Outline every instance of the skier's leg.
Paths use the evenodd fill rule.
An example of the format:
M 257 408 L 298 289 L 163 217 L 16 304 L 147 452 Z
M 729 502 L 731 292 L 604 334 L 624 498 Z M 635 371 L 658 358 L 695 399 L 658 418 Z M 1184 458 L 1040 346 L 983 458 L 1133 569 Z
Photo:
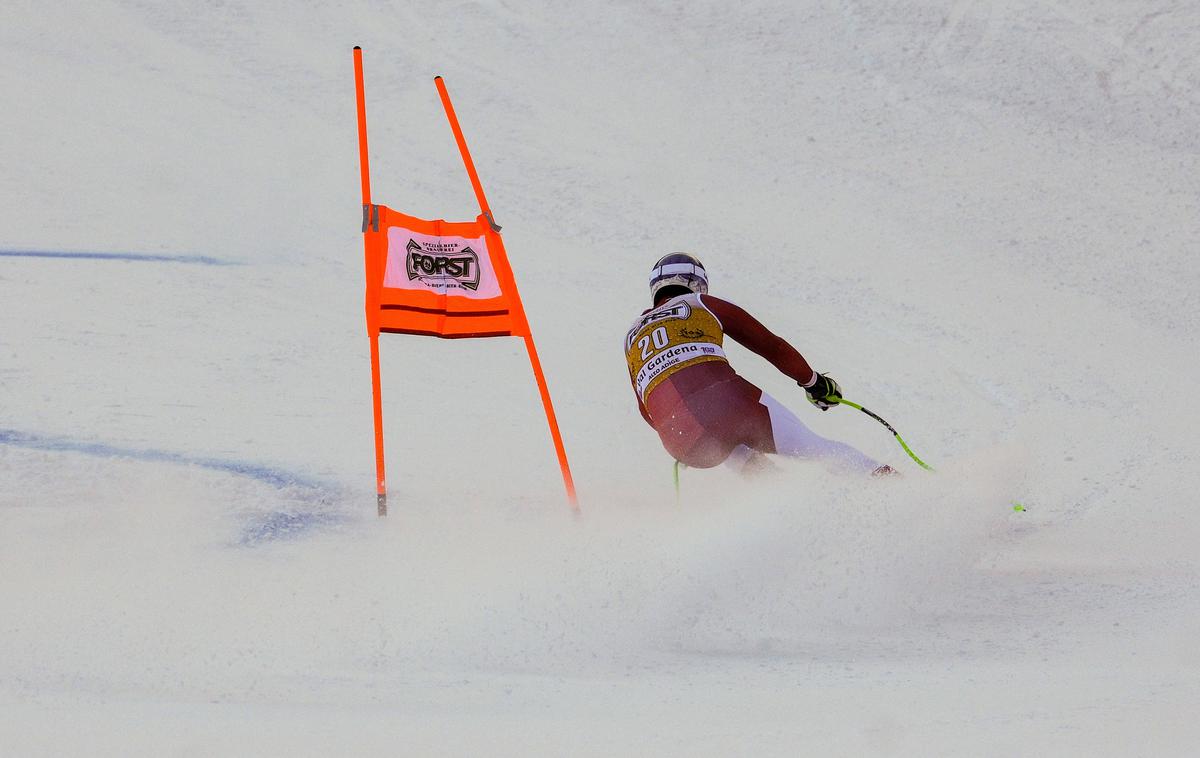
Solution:
M 738 444 L 724 461 L 724 465 L 744 476 L 754 476 L 772 471 L 775 467 L 768 459 L 767 455 L 744 444 Z
M 770 421 L 767 409 L 758 402 L 759 390 L 739 377 L 735 376 L 730 380 L 706 386 L 667 408 L 655 410 L 655 426 L 666 449 L 675 459 L 693 468 L 710 468 L 725 462 L 737 451 L 729 465 L 744 469 L 752 460 L 754 451 L 771 452 L 769 445 L 756 444 L 759 437 L 769 441 Z
M 656 419 L 656 427 L 663 445 L 667 452 L 676 460 L 691 468 L 711 468 L 724 462 L 737 444 L 736 440 L 727 439 L 726 435 L 715 434 L 700 423 L 686 406 L 681 405 L 665 417 Z
M 774 443 L 776 453 L 786 456 L 817 459 L 843 467 L 872 472 L 882 465 L 849 445 L 822 437 L 814 433 L 788 409 L 764 392 L 759 401 L 769 412 Z

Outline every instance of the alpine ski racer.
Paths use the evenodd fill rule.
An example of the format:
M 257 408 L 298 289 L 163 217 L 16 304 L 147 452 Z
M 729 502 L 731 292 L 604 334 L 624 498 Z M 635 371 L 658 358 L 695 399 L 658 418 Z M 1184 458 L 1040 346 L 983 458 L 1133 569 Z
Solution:
M 880 475 L 896 473 L 890 466 L 882 465 L 851 446 L 817 435 L 783 405 L 735 372 L 722 347 L 727 336 L 759 355 L 805 390 L 811 404 L 825 412 L 842 396 L 837 381 L 812 369 L 802 354 L 737 305 L 708 294 L 708 276 L 699 259 L 684 253 L 672 253 L 656 261 L 648 278 L 653 306 L 642 313 L 628 330 L 624 344 L 630 378 L 642 417 L 658 434 L 667 453 L 688 467 L 709 468 L 725 462 L 747 474 L 763 466 L 766 453 L 818 460 L 833 467 Z

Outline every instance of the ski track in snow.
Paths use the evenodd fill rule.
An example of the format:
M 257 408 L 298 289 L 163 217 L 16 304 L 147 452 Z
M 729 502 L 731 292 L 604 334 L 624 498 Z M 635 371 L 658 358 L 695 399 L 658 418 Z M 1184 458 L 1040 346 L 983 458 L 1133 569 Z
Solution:
M 0 429 L 0 444 L 21 448 L 62 453 L 78 453 L 95 457 L 189 466 L 231 474 L 266 484 L 278 493 L 279 506 L 286 506 L 287 510 L 276 510 L 251 516 L 242 531 L 239 540 L 241 545 L 252 546 L 273 540 L 296 538 L 307 530 L 335 525 L 344 520 L 344 515 L 329 510 L 330 504 L 345 498 L 345 488 L 322 482 L 283 469 L 273 468 L 249 462 L 197 457 L 171 451 L 128 448 L 97 442 L 42 437 L 13 430 Z
M 195 264 L 212 266 L 233 265 L 234 262 L 203 256 L 162 255 L 127 252 L 95 252 L 73 251 L 31 250 L 0 250 L 0 257 L 27 258 L 50 258 L 88 260 L 109 260 L 156 263 L 176 263 Z

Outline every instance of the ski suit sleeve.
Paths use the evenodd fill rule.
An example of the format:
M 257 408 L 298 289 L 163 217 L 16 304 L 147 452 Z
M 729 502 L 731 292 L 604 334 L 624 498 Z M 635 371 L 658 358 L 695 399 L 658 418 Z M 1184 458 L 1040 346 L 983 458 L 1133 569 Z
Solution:
M 645 406 L 641 398 L 637 396 L 636 389 L 635 387 L 635 397 L 637 400 L 639 411 L 646 422 L 653 427 L 653 423 Z
M 766 359 L 782 373 L 804 386 L 811 384 L 817 376 L 804 357 L 786 341 L 771 332 L 752 316 L 737 305 L 706 294 L 701 296 L 702 302 L 720 321 L 724 333 L 755 353 Z
M 639 395 L 634 377 L 631 374 L 630 380 L 639 411 L 646 423 L 653 427 L 653 423 L 641 397 Z
M 654 427 L 654 422 L 650 420 L 650 411 L 646 410 L 646 403 L 643 403 L 641 397 L 637 392 L 637 385 L 634 385 L 634 399 L 637 401 L 637 409 L 638 411 L 650 426 Z M 634 380 L 630 378 L 629 383 L 634 384 Z

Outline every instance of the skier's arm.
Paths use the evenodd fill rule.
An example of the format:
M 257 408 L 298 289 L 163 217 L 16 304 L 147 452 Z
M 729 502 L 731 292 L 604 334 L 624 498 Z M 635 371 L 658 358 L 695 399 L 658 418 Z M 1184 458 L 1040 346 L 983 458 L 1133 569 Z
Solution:
M 653 423 L 650 417 L 643 401 L 637 391 L 637 386 L 635 385 L 631 376 L 631 383 L 633 386 L 635 398 L 637 401 L 639 411 L 646 422 L 653 427 Z
M 738 306 L 710 295 L 701 295 L 703 303 L 720 321 L 724 333 L 768 361 L 782 373 L 791 378 L 804 387 L 812 385 L 817 380 L 817 375 L 802 355 L 786 341 L 771 332 L 751 315 Z
M 653 426 L 653 423 L 649 414 L 643 402 L 640 397 L 637 398 L 638 406 L 639 410 L 646 423 Z

